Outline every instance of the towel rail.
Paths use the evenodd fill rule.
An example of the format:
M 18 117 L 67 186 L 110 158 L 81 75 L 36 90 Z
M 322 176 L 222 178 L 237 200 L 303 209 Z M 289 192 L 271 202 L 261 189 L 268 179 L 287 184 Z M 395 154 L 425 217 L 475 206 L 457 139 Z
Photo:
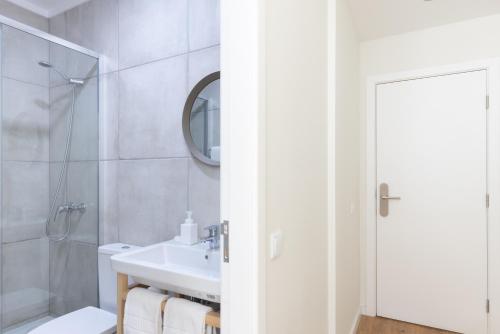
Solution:
M 125 304 L 128 292 L 132 289 L 136 287 L 140 287 L 147 288 L 148 286 L 140 284 L 128 285 L 128 275 L 122 273 L 118 273 L 117 276 L 117 334 L 124 334 L 124 329 L 123 325 Z M 207 326 L 219 329 L 221 328 L 220 323 L 220 312 L 209 312 L 206 316 L 205 322 Z M 163 302 L 161 306 L 162 310 L 164 311 L 167 302 Z

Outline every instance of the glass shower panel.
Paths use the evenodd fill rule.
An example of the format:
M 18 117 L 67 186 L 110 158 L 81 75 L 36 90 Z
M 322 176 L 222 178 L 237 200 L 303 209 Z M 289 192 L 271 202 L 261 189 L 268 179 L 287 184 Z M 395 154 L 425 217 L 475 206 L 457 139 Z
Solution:
M 1 270 L 0 295 L 1 333 L 26 333 L 32 328 L 50 319 L 86 306 L 98 306 L 97 256 L 98 234 L 98 60 L 92 57 L 8 26 L 2 25 L 1 30 L 1 178 L 0 266 Z

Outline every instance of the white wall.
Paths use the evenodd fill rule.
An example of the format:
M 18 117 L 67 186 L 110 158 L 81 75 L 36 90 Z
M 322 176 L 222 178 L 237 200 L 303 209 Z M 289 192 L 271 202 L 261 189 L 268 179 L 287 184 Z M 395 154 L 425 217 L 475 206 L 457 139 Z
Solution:
M 360 53 L 361 81 L 361 208 L 365 208 L 366 200 L 366 193 L 364 187 L 366 183 L 366 158 L 366 139 L 365 135 L 366 131 L 365 121 L 366 117 L 366 88 L 367 78 L 373 75 L 438 66 L 494 57 L 500 57 L 500 44 L 498 40 L 498 33 L 500 29 L 500 15 L 486 17 L 414 32 L 408 33 L 362 43 Z M 366 243 L 364 222 L 366 215 L 365 211 L 361 209 L 362 280 L 362 303 L 365 303 L 365 291 L 366 280 L 365 275 L 366 251 L 365 247 Z
M 265 2 L 266 74 L 265 78 L 266 112 L 266 165 L 265 178 L 267 235 L 276 230 L 282 230 L 284 235 L 284 249 L 281 257 L 273 261 L 268 259 L 266 265 L 266 304 L 267 334 L 328 333 L 328 235 L 327 212 L 327 105 L 328 41 L 327 0 L 304 1 L 300 0 L 276 0 Z
M 360 300 L 360 246 L 359 223 L 359 143 L 360 130 L 359 111 L 359 41 L 352 19 L 350 10 L 345 0 L 337 0 L 336 23 L 336 125 L 335 133 L 336 139 L 336 222 L 336 334 L 349 334 L 356 323 L 359 314 Z

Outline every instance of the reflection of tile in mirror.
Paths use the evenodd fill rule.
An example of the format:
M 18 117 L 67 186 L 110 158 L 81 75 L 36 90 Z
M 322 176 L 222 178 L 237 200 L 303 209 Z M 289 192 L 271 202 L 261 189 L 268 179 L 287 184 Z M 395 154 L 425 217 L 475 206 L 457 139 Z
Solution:
M 199 95 L 199 97 L 203 98 L 209 101 L 209 109 L 218 109 L 220 105 L 220 80 L 217 80 L 210 83 L 210 84 L 205 87 Z
M 190 118 L 190 128 L 193 141 L 198 150 L 210 159 L 218 161 L 220 160 L 220 109 L 219 105 L 220 99 L 220 80 L 216 80 L 207 85 L 200 93 L 194 102 Z
M 191 117 L 190 126 L 191 136 L 195 145 L 204 155 L 208 157 L 208 143 L 206 139 L 209 131 L 207 120 L 208 101 L 205 98 L 197 97 L 193 106 L 191 113 Z

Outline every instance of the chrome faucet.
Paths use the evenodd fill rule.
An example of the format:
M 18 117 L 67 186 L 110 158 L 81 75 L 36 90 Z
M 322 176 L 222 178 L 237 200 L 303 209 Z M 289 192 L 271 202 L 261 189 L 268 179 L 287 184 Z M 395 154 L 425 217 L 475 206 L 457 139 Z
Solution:
M 70 202 L 63 205 L 60 205 L 57 210 L 54 216 L 54 221 L 56 220 L 59 215 L 63 212 L 69 212 L 71 215 L 71 212 L 75 211 L 79 211 L 80 213 L 84 213 L 87 207 L 88 206 L 84 203 L 76 203 Z
M 211 250 L 217 249 L 219 248 L 220 240 L 220 235 L 219 231 L 220 231 L 219 225 L 212 225 L 205 228 L 203 229 L 208 231 L 208 237 L 203 238 L 199 241 L 202 243 L 208 243 Z

